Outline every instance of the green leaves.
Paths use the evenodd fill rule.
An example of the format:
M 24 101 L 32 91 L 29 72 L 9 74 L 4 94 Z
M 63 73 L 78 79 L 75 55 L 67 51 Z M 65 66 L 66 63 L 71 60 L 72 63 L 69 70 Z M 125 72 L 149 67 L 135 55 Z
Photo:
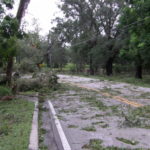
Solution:
M 5 4 L 7 8 L 12 9 L 13 8 L 14 0 L 2 0 L 2 4 L 3 2 Z
M 149 29 L 150 23 L 150 11 L 149 13 L 150 5 L 150 1 L 148 0 L 140 1 L 142 0 L 136 0 L 132 1 L 132 4 L 124 9 L 123 14 L 120 21 L 121 21 L 121 26 L 127 26 L 131 24 L 132 25 L 127 28 L 129 37 L 125 37 L 125 38 L 129 38 L 129 42 L 123 47 L 129 47 L 127 48 L 126 49 L 126 55 L 127 53 L 129 58 L 130 57 L 132 56 L 132 61 L 136 62 L 134 63 L 136 64 L 140 62 L 142 62 L 142 65 L 145 65 L 150 63 L 150 57 L 149 50 L 150 46 L 148 41 L 150 40 L 150 27 Z M 123 51 L 121 51 L 121 55 L 123 56 Z
M 0 25 L 0 56 L 4 59 L 2 60 L 7 61 L 7 60 L 11 55 L 12 57 L 16 55 L 17 51 L 17 35 L 18 37 L 20 33 L 18 31 L 19 26 L 18 25 L 18 21 L 14 18 L 10 16 L 6 16 L 3 20 L 1 24 Z
M 19 27 L 17 19 L 10 16 L 6 16 L 0 26 L 0 32 L 1 36 L 3 36 L 5 38 L 10 38 L 12 36 L 17 36 L 18 34 L 18 29 Z
M 1 0 L 0 3 L 0 15 L 4 13 L 5 13 L 6 10 L 5 7 L 8 9 L 12 9 L 13 8 L 14 0 Z
M 8 39 L 4 39 L 1 41 L 0 48 L 0 57 L 1 55 L 3 59 L 6 60 L 11 56 L 15 56 L 17 52 L 17 38 L 16 37 L 12 37 Z

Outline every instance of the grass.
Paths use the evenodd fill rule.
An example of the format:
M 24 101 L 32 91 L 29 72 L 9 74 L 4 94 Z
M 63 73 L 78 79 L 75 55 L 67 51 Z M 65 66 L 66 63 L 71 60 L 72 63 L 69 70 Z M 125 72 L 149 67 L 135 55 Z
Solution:
M 97 76 L 99 75 L 97 75 L 93 76 L 89 75 L 88 76 L 83 74 L 75 74 L 73 75 L 78 76 L 90 78 L 100 79 L 101 81 L 104 80 L 119 82 L 122 82 L 131 84 L 136 86 L 149 87 L 150 89 L 150 75 L 143 75 L 143 79 L 138 79 L 133 76 L 134 75 L 124 74 L 110 76 L 102 75 Z
M 104 88 L 100 91 L 104 92 L 109 93 L 114 96 L 122 94 L 120 93 L 122 92 L 115 90 L 114 90 L 111 88 L 105 88 L 107 87 Z
M 97 125 L 105 123 L 104 121 L 96 121 L 98 122 L 93 122 L 92 125 Z
M 83 149 L 98 150 L 131 150 L 127 148 L 121 148 L 110 146 L 112 147 L 103 147 L 102 142 L 103 144 L 103 141 L 99 139 L 91 139 L 89 142 L 89 144 L 87 144 L 82 147 Z M 135 150 L 145 150 L 141 148 L 136 148 L 138 149 L 132 149 Z
M 30 132 L 31 131 L 32 117 L 34 108 L 34 104 L 31 102 L 26 101 L 18 99 L 7 102 L 0 102 L 0 150 L 24 150 L 28 149 Z
M 106 80 L 110 81 L 121 82 L 132 84 L 136 86 L 149 87 L 150 89 L 150 75 L 147 75 L 143 76 L 143 79 L 138 79 L 125 74 L 126 75 L 121 75 L 107 76 L 102 75 L 98 76 L 87 76 L 90 78 L 94 78 L 102 80 Z M 85 76 L 83 77 L 88 77 L 86 76 Z
M 76 125 L 68 125 L 68 128 L 78 128 L 78 126 Z
M 97 98 L 92 96 L 89 96 L 81 98 L 81 100 L 87 102 L 92 106 L 97 107 L 101 110 L 106 110 L 107 108 L 106 104 L 105 106 L 104 103 L 102 101 L 95 99 Z
M 103 128 L 108 128 L 110 126 L 108 124 L 99 125 Z
M 61 93 L 65 93 L 66 91 L 70 90 L 78 92 L 81 92 L 82 89 L 78 87 L 73 86 L 67 83 L 61 83 L 59 87 L 56 92 L 59 92 L 61 95 Z
M 92 96 L 88 96 L 86 97 L 82 97 L 81 100 L 82 101 L 88 102 L 90 105 L 96 107 L 100 110 L 105 111 L 109 109 L 113 112 L 106 115 L 113 115 L 111 114 L 116 115 L 121 115 L 119 113 L 118 106 L 116 105 L 111 106 L 107 106 L 101 101 L 96 99 L 96 97 Z M 96 114 L 96 115 L 91 118 L 94 118 L 101 117 L 104 115 L 100 114 Z
M 139 98 L 146 99 L 150 98 L 150 93 L 148 92 L 144 93 L 143 93 L 139 96 L 137 97 Z
M 95 132 L 96 130 L 97 129 L 93 126 L 88 126 L 81 129 L 89 132 Z
M 150 105 L 142 107 L 141 107 L 131 110 L 129 110 L 127 115 L 123 116 L 125 117 L 125 120 L 123 124 L 129 127 L 136 127 L 150 129 L 150 125 L 149 122 L 147 122 L 150 118 Z
M 146 105 L 148 106 L 140 107 L 138 108 L 133 110 L 132 113 L 132 115 L 142 117 L 149 119 L 150 119 L 150 105 Z
M 137 79 L 133 77 L 123 76 L 125 75 L 121 75 L 119 76 L 105 77 L 102 78 L 104 79 L 112 81 L 115 81 L 128 83 L 138 86 L 149 87 L 150 89 L 150 76 L 146 76 L 142 78 L 144 79 Z
M 87 117 L 81 116 L 80 119 L 85 120 L 90 119 Z
M 42 118 L 42 114 L 43 112 L 47 112 L 48 110 L 46 107 L 42 107 L 45 105 L 43 105 L 45 101 L 45 97 L 41 95 L 43 94 L 39 93 L 39 98 L 38 96 L 39 102 L 39 118 L 38 122 L 39 126 L 38 124 L 39 132 L 39 150 L 47 150 L 48 149 L 46 145 L 44 143 L 44 137 L 46 133 L 46 129 L 41 126 L 43 125 Z
M 113 105 L 108 107 L 112 110 L 113 115 L 114 114 L 119 115 L 120 112 L 118 108 L 120 107 L 117 105 Z
M 38 93 L 34 91 L 27 91 L 25 92 L 21 92 L 19 93 L 25 95 L 30 96 L 34 96 Z
M 62 116 L 58 114 L 57 115 L 57 116 L 59 120 L 66 121 L 66 119 Z
M 140 142 L 136 141 L 127 139 L 117 137 L 116 139 L 124 143 L 132 145 L 136 145 Z
M 13 95 L 11 93 L 11 89 L 7 87 L 1 86 L 0 87 L 0 97 L 11 95 Z
M 77 112 L 77 109 L 62 109 L 58 112 L 61 113 L 73 113 Z
M 93 122 L 92 125 L 98 125 L 102 128 L 106 128 L 110 126 L 103 121 L 96 121 L 98 122 Z
M 105 115 L 101 114 L 96 114 L 90 118 L 92 119 L 99 118 L 99 117 L 103 117 Z

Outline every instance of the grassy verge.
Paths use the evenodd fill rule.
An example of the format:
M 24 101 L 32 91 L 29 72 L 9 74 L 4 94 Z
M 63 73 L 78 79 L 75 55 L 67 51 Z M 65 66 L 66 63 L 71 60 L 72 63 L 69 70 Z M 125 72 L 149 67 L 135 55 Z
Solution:
M 34 108 L 34 104 L 31 102 L 26 101 L 18 99 L 7 102 L 0 102 L 0 150 L 28 150 L 30 132 L 31 130 L 32 117 Z
M 115 76 L 109 76 L 111 77 L 103 76 L 94 76 L 97 78 L 101 80 L 107 80 L 111 81 L 122 82 L 132 84 L 136 86 L 138 86 L 149 87 L 150 89 L 150 76 L 144 76 L 143 79 L 136 79 L 136 78 L 125 75 L 117 75 Z

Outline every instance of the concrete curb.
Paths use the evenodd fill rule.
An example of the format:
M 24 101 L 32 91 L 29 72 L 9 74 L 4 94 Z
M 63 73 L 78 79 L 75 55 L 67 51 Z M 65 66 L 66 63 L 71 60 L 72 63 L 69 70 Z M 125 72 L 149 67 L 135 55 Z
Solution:
M 59 150 L 71 150 L 71 148 L 66 137 L 61 125 L 56 113 L 54 108 L 51 102 L 52 101 L 48 101 L 48 104 L 49 106 L 51 119 L 53 131 L 55 139 L 56 142 Z
M 32 129 L 30 135 L 29 147 L 28 150 L 38 150 L 38 115 L 39 111 L 38 106 L 38 102 L 35 102 L 35 107 L 33 116 L 32 125 Z

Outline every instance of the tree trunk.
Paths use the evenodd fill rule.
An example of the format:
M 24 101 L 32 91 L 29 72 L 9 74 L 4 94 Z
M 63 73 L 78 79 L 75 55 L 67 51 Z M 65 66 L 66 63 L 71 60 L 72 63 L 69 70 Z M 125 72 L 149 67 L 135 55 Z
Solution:
M 137 67 L 136 65 L 136 72 L 135 77 L 139 79 L 142 79 L 142 65 L 138 65 Z
M 52 65 L 51 62 L 52 64 L 51 57 L 51 53 L 49 49 L 47 52 L 47 65 L 50 69 L 52 66 Z
M 27 8 L 30 1 L 31 0 L 20 0 L 19 8 L 18 9 L 16 17 L 18 21 L 20 27 L 21 21 L 25 13 L 25 11 Z
M 107 76 L 111 76 L 113 73 L 113 58 L 109 58 L 107 62 L 106 63 L 106 72 Z
M 98 74 L 98 67 L 97 64 L 94 68 L 94 74 Z
M 92 56 L 90 56 L 90 75 L 94 75 L 94 70 L 93 63 Z
M 94 69 L 92 65 L 90 63 L 90 75 L 94 75 Z
M 21 22 L 22 19 L 26 9 L 27 9 L 28 5 L 30 1 L 31 0 L 20 0 L 20 2 L 16 17 L 16 18 L 18 21 L 18 30 L 19 30 Z M 7 83 L 10 87 L 11 83 L 12 74 L 13 66 L 13 56 L 10 56 L 8 60 L 6 74 L 6 76 Z
M 6 71 L 6 77 L 7 85 L 10 86 L 11 84 L 12 73 L 13 67 L 13 58 L 11 55 L 8 60 Z

